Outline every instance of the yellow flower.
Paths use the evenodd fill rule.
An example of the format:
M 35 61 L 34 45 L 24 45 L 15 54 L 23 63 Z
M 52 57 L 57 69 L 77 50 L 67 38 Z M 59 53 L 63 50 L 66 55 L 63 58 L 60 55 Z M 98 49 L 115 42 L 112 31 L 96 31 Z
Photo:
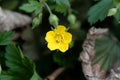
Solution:
M 52 31 L 48 31 L 46 35 L 45 39 L 48 43 L 47 47 L 51 50 L 55 50 L 58 49 L 62 52 L 64 52 L 68 50 L 69 48 L 69 44 L 72 40 L 72 35 L 68 32 L 66 32 L 66 27 L 61 25 L 58 25 L 57 28 Z

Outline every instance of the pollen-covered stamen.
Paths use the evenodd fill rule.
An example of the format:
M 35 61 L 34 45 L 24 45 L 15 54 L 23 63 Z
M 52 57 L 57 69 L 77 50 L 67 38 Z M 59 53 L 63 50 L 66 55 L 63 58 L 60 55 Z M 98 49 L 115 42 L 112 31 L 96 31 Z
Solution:
M 61 34 L 57 33 L 56 32 L 55 39 L 56 43 L 61 43 L 63 40 L 63 36 Z

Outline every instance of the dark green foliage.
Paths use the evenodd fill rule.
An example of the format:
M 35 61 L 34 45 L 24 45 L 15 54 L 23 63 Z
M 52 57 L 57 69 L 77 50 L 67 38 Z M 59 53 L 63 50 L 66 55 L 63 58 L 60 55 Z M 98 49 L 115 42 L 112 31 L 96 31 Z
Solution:
M 62 13 L 66 13 L 67 11 L 69 7 L 70 9 L 70 4 L 69 0 L 53 0 L 56 2 L 55 11 Z
M 98 20 L 102 21 L 103 20 L 107 17 L 109 9 L 112 9 L 110 8 L 114 7 L 113 0 L 102 0 L 90 8 L 90 9 L 88 13 L 88 22 L 90 22 L 90 24 L 93 24 L 97 22 Z
M 23 55 L 20 49 L 19 48 L 18 46 L 17 48 L 15 44 L 11 44 L 7 46 L 6 49 L 6 55 L 5 53 L 6 63 L 7 67 L 9 68 L 8 71 L 3 72 L 0 76 L 0 79 L 3 80 L 9 80 L 7 79 L 12 80 L 42 80 L 37 74 L 35 70 L 35 64 L 30 60 L 26 57 L 24 56 Z
M 64 4 L 69 7 L 70 7 L 70 3 L 69 0 L 53 0 L 57 3 L 55 4 Z
M 97 39 L 95 44 L 96 56 L 95 61 L 94 59 L 94 64 L 100 64 L 101 68 L 102 69 L 106 71 L 110 70 L 113 65 L 116 61 L 120 59 L 120 53 L 119 55 L 120 49 L 120 44 L 117 40 L 113 35 L 104 35 L 101 39 Z
M 0 45 L 8 45 L 11 41 L 13 36 L 13 32 L 9 32 L 5 31 L 4 32 L 0 32 Z
M 60 65 L 61 66 L 65 67 L 66 68 L 70 68 L 74 67 L 75 63 L 76 65 L 76 59 L 77 61 L 76 55 L 71 53 L 63 53 L 57 52 L 55 53 L 54 53 L 53 57 L 54 61 Z
M 67 10 L 67 8 L 65 4 L 60 4 L 62 5 L 58 5 L 55 7 L 55 11 L 62 13 L 65 13 Z
M 11 10 L 15 9 L 18 5 L 19 4 L 19 0 L 10 0 L 12 1 L 6 0 L 1 0 L 0 5 L 2 8 Z M 9 7 L 8 8 L 8 6 L 9 6 Z
M 42 19 L 42 9 L 43 3 L 41 1 L 41 3 L 36 0 L 28 0 L 29 3 L 26 3 L 21 6 L 20 9 L 25 11 L 29 13 L 35 12 L 33 13 L 35 14 L 34 17 L 32 24 L 33 25 L 32 28 L 35 28 L 36 27 L 41 23 Z
M 4 49 L 0 48 L 0 65 L 5 65 L 5 60 L 4 53 Z
M 5 67 L 5 56 L 4 58 L 5 52 L 5 46 L 11 43 L 13 36 L 14 35 L 13 32 L 9 32 L 5 31 L 4 32 L 0 32 L 0 64 Z

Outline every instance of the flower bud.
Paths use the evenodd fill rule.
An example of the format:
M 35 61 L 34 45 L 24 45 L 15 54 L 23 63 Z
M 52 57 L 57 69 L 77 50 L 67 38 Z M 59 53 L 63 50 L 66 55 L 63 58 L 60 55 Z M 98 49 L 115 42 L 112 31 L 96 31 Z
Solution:
M 75 24 L 76 20 L 76 16 L 73 14 L 69 14 L 67 20 L 68 18 L 68 20 L 71 24 Z
M 49 19 L 49 23 L 55 27 L 58 26 L 58 17 L 55 15 L 54 14 L 50 14 Z
M 42 21 L 42 13 L 41 13 L 36 17 L 34 18 L 32 24 L 33 26 L 32 27 L 33 29 L 37 27 Z
M 111 8 L 109 11 L 107 16 L 112 16 L 116 14 L 117 10 L 117 8 Z

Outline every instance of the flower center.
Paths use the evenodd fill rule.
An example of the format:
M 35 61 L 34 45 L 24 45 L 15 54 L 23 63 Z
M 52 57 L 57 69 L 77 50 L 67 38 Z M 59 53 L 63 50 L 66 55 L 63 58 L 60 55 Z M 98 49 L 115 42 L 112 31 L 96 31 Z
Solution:
M 61 34 L 57 33 L 55 36 L 55 39 L 56 43 L 61 43 L 63 39 L 63 36 Z

